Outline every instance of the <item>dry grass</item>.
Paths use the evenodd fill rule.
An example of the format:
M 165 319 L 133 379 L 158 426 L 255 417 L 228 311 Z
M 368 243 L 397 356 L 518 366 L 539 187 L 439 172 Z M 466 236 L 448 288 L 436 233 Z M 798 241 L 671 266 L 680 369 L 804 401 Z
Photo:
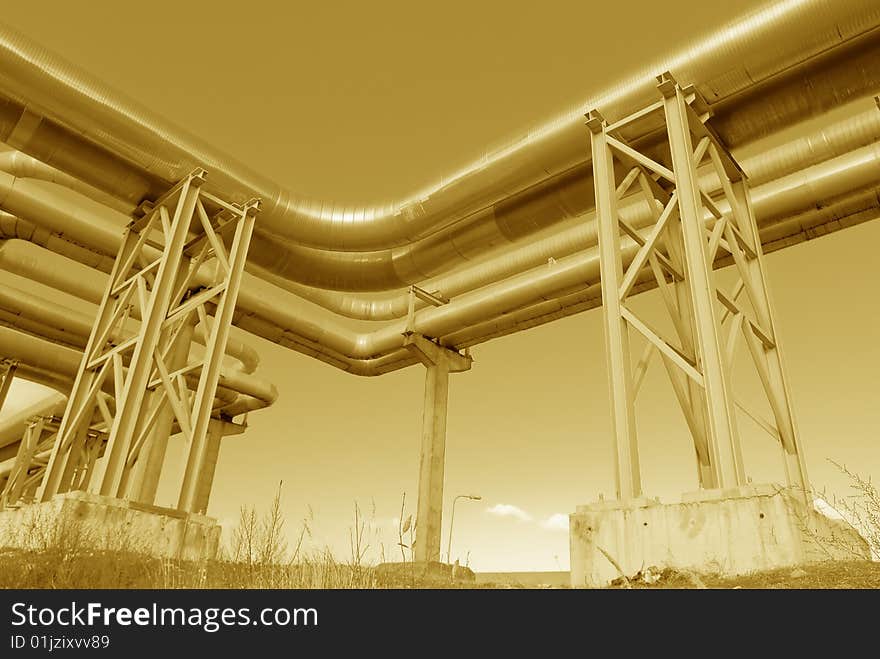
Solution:
M 253 507 L 243 507 L 229 547 L 223 549 L 216 560 L 190 561 L 155 557 L 149 554 L 144 544 L 115 529 L 112 533 L 98 538 L 95 530 L 71 520 L 58 522 L 58 517 L 49 518 L 37 509 L 17 528 L 7 531 L 5 543 L 0 542 L 0 588 L 118 588 L 141 589 L 205 588 L 232 589 L 265 588 L 275 589 L 316 588 L 323 589 L 376 587 L 373 569 L 362 561 L 365 552 L 364 527 L 357 508 L 355 523 L 354 560 L 339 561 L 327 550 L 309 553 L 302 552 L 303 538 L 311 532 L 305 520 L 297 544 L 292 550 L 288 549 L 281 510 L 281 485 L 268 510 L 259 515 Z
M 253 507 L 243 506 L 229 546 L 223 548 L 216 560 L 190 561 L 154 557 L 148 553 L 145 546 L 116 529 L 112 535 L 97 538 L 94 530 L 72 521 L 62 522 L 35 511 L 26 522 L 0 538 L 0 588 L 92 588 L 163 589 L 186 588 L 231 589 L 365 589 L 383 587 L 435 587 L 442 585 L 434 574 L 422 579 L 409 573 L 405 579 L 378 573 L 375 566 L 365 561 L 370 547 L 369 526 L 358 504 L 354 509 L 354 524 L 349 531 L 351 556 L 346 560 L 337 558 L 329 549 L 304 551 L 304 541 L 311 537 L 312 513 L 303 521 L 294 547 L 288 546 L 281 504 L 281 484 L 267 510 L 261 514 Z M 384 559 L 384 546 L 379 555 Z
M 870 477 L 865 477 L 836 462 L 828 460 L 849 479 L 849 494 L 841 496 L 832 495 L 828 496 L 824 491 L 815 493 L 823 498 L 855 528 L 856 528 L 867 543 L 870 550 L 875 558 L 880 558 L 880 493 Z
M 311 537 L 312 513 L 304 520 L 293 547 L 288 547 L 281 508 L 281 485 L 268 509 L 260 515 L 254 507 L 243 507 L 229 547 L 225 547 L 217 560 L 191 561 L 157 558 L 149 555 L 136 539 L 120 534 L 98 538 L 95 533 L 74 522 L 50 523 L 36 514 L 16 530 L 11 545 L 28 549 L 0 548 L 0 588 L 97 588 L 163 589 L 184 588 L 249 589 L 490 588 L 510 588 L 510 584 L 472 583 L 472 573 L 463 579 L 445 573 L 440 565 L 421 567 L 412 563 L 414 529 L 411 516 L 405 517 L 405 497 L 402 503 L 398 535 L 401 562 L 385 564 L 385 546 L 379 546 L 380 566 L 366 562 L 370 543 L 368 525 L 359 506 L 354 507 L 354 525 L 349 529 L 350 555 L 347 559 L 339 559 L 327 549 L 307 552 L 302 548 Z M 795 569 L 785 568 L 732 578 L 672 570 L 652 570 L 620 579 L 613 587 L 640 588 L 739 588 L 880 589 L 880 563 L 858 560 L 823 562 Z M 834 506 L 855 521 L 875 552 L 880 551 L 880 496 L 871 481 L 840 467 L 850 478 L 853 494 L 847 497 L 834 499 Z

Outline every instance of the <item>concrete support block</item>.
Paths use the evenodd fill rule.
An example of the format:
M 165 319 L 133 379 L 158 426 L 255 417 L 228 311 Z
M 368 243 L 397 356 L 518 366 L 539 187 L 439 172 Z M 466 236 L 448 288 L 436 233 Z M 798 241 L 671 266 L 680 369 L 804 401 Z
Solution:
M 188 560 L 215 559 L 219 548 L 221 528 L 214 519 L 200 515 L 186 514 L 176 510 L 138 503 L 79 491 L 56 495 L 50 500 L 0 512 L 0 547 L 12 547 L 29 550 L 40 550 L 44 547 L 73 542 L 99 550 L 133 551 L 158 557 Z
M 656 500 L 641 498 L 628 501 L 607 501 L 581 506 L 570 517 L 571 582 L 573 587 L 600 587 L 623 575 L 629 577 L 648 567 L 680 569 L 731 576 L 837 558 L 870 557 L 869 545 L 851 526 L 840 520 L 830 519 L 807 506 L 801 493 L 768 485 L 751 485 L 725 489 L 707 490 L 686 494 L 681 503 L 661 504 Z

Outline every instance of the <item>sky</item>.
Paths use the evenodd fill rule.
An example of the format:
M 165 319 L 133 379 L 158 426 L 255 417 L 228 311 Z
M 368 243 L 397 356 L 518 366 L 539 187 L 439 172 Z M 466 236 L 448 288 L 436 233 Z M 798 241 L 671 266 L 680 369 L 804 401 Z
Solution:
M 401 196 L 578 103 L 589 91 L 619 78 L 657 53 L 761 3 L 752 1 L 636 3 L 543 2 L 539 3 L 402 3 L 150 2 L 149 7 L 101 0 L 87 3 L 7 3 L 2 19 L 151 108 L 291 188 L 321 198 L 369 202 Z M 447 544 L 450 502 L 458 494 L 480 494 L 481 501 L 458 500 L 451 555 L 481 571 L 568 569 L 567 515 L 602 494 L 613 497 L 611 438 L 601 310 L 594 310 L 475 347 L 473 370 L 450 377 L 443 552 Z M 394 556 L 402 496 L 406 496 L 406 514 L 415 511 L 424 372 L 419 366 L 375 378 L 363 379 L 251 336 L 263 360 L 257 374 L 277 384 L 281 396 L 272 408 L 251 414 L 247 433 L 224 439 L 208 513 L 230 527 L 242 505 L 266 508 L 280 482 L 289 535 L 293 539 L 308 519 L 310 548 L 328 547 L 345 560 L 357 504 L 370 522 L 371 553 Z M 875 246 L 880 240 L 880 223 L 870 222 L 766 257 L 797 420 L 813 485 L 846 495 L 847 481 L 827 459 L 847 464 L 866 476 L 880 477 L 880 393 L 875 381 L 880 358 Z M 670 502 L 697 488 L 692 445 L 662 369 L 653 363 L 637 404 L 645 492 Z M 744 418 L 740 421 L 747 473 L 755 483 L 783 480 L 779 448 Z M 747 399 L 757 400 L 757 378 L 738 366 L 735 383 Z M 177 463 L 173 445 L 158 503 L 172 503 L 171 482 Z M 3 416 L 35 393 L 17 386 Z M 652 293 L 637 302 L 649 316 L 660 308 Z

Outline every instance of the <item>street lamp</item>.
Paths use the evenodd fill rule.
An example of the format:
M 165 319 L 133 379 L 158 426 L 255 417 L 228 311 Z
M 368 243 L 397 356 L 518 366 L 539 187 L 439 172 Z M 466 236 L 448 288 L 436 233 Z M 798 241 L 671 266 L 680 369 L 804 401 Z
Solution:
M 452 534 L 454 521 L 455 505 L 458 499 L 463 498 L 476 501 L 482 499 L 482 497 L 478 495 L 457 495 L 453 500 L 451 516 L 447 552 L 447 562 L 450 562 L 451 558 L 451 548 Z

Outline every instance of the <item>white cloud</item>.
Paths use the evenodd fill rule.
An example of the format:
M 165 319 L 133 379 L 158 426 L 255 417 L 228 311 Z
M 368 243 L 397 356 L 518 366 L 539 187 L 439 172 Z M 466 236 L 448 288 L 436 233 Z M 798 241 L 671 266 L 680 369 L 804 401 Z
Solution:
M 486 512 L 493 515 L 501 517 L 512 517 L 522 521 L 531 521 L 532 517 L 527 512 L 516 506 L 509 504 L 501 504 L 499 503 L 487 509 Z
M 562 513 L 556 513 L 540 522 L 540 526 L 546 529 L 556 531 L 569 531 L 569 515 Z

